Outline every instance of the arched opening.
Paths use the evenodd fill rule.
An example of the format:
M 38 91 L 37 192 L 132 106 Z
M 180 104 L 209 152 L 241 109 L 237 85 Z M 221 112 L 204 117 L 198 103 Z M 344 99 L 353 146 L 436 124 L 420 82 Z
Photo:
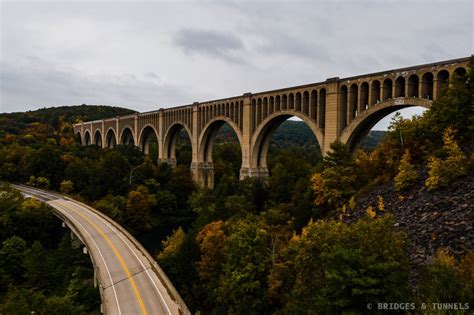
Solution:
M 256 126 L 257 125 L 261 122 L 262 118 L 262 99 L 260 98 L 258 98 L 257 103 L 257 122 Z
M 393 84 L 391 79 L 385 79 L 383 83 L 383 93 L 382 98 L 383 96 L 383 100 L 385 100 L 389 99 L 393 97 L 392 94 Z
M 81 134 L 79 131 L 75 133 L 75 141 L 77 144 L 81 144 L 82 146 L 82 139 Z
M 408 80 L 408 97 L 418 97 L 419 95 L 419 90 L 418 92 L 419 86 L 419 79 L 417 75 L 415 74 L 414 74 L 410 76 Z
M 317 140 L 318 139 L 316 122 L 301 114 L 295 112 L 295 117 L 291 114 L 283 114 L 271 117 L 270 119 L 265 121 L 263 126 L 258 131 L 253 140 L 252 163 L 254 170 L 257 170 L 261 178 L 267 176 L 269 177 L 268 181 L 270 198 L 279 202 L 295 202 L 295 196 L 302 196 L 307 192 L 305 187 L 310 187 L 309 181 L 311 173 L 315 167 L 321 167 L 322 156 L 320 147 Z
M 305 91 L 303 94 L 303 113 L 307 115 L 309 114 L 309 95 L 308 91 Z
M 282 108 L 283 110 L 287 110 L 288 109 L 287 102 L 287 96 L 285 93 L 282 97 Z
M 206 127 L 201 137 L 199 154 L 201 155 L 200 160 L 205 163 L 202 165 L 201 174 L 204 186 L 210 188 L 218 186 L 223 178 L 231 178 L 238 181 L 242 160 L 242 154 L 241 145 L 236 125 L 233 122 L 225 120 L 216 120 Z
M 401 76 L 397 78 L 395 82 L 395 97 L 405 97 L 405 78 Z
M 312 90 L 311 93 L 311 100 L 310 111 L 311 115 L 310 115 L 313 120 L 316 120 L 317 118 L 317 105 L 318 97 L 317 92 L 316 90 Z
M 93 144 L 98 146 L 101 147 L 102 147 L 102 136 L 100 131 L 98 130 L 96 130 L 94 134 L 94 139 Z
M 357 115 L 357 104 L 358 92 L 358 88 L 357 84 L 353 84 L 350 86 L 349 101 L 349 122 L 353 120 Z
M 172 165 L 181 165 L 184 167 L 189 168 L 192 160 L 192 147 L 190 134 L 187 128 L 180 123 L 176 123 L 169 129 L 165 136 L 164 150 L 163 155 L 166 162 Z
M 360 102 L 359 100 L 360 107 L 358 110 L 359 113 L 368 108 L 369 90 L 369 86 L 367 82 L 363 82 L 361 85 L 360 90 Z
M 107 149 L 108 148 L 114 148 L 116 145 L 116 137 L 115 133 L 113 129 L 109 129 L 106 134 L 106 138 L 105 140 Z
M 379 102 L 380 100 L 380 81 L 376 80 L 374 80 L 371 84 L 371 104 L 369 105 L 373 105 Z
M 289 108 L 290 110 L 294 110 L 295 109 L 294 104 L 294 95 L 295 94 L 291 93 L 289 95 Z
M 466 76 L 467 72 L 465 68 L 461 67 L 457 68 L 456 68 L 454 72 L 455 76 L 459 77 L 457 78 L 462 78 Z
M 449 82 L 449 72 L 446 70 L 442 70 L 437 73 L 437 93 L 436 97 L 438 98 L 445 93 L 446 89 L 448 88 Z
M 347 117 L 348 103 L 347 105 L 348 99 L 348 90 L 347 86 L 342 86 L 340 89 L 339 102 L 340 100 L 340 115 L 339 120 L 341 121 L 341 125 L 338 131 L 342 131 L 347 125 Z
M 280 111 L 281 104 L 280 103 L 280 96 L 278 96 L 280 95 L 276 96 L 275 101 L 275 111 Z
M 152 161 L 157 161 L 158 159 L 158 137 L 154 129 L 150 126 L 146 126 L 142 131 L 141 133 L 139 142 L 140 148 L 144 154 L 149 156 Z
M 325 123 L 326 103 L 326 91 L 325 89 L 321 89 L 319 93 L 319 110 L 318 119 L 319 123 L 318 124 L 319 128 L 324 129 L 325 127 Z
M 86 146 L 91 144 L 91 136 L 89 131 L 87 131 L 89 130 L 85 131 L 84 138 L 84 143 Z
M 427 99 L 433 99 L 433 74 L 428 72 L 429 73 L 425 73 L 422 77 L 422 98 Z
M 295 106 L 295 110 L 297 111 L 301 111 L 301 94 L 302 93 L 298 92 L 296 94 Z
M 358 148 L 369 151 L 373 150 L 384 137 L 392 119 L 397 112 L 401 113 L 404 118 L 409 118 L 415 115 L 420 115 L 426 110 L 429 105 L 430 101 L 426 101 L 421 105 L 415 105 L 421 102 L 415 102 L 411 103 L 403 102 L 397 105 L 396 106 L 394 101 L 390 106 L 384 107 L 371 113 L 350 131 L 346 130 L 349 134 L 344 133 L 341 137 L 341 140 L 346 142 L 349 148 L 353 152 Z
M 134 145 L 135 143 L 133 134 L 130 128 L 128 127 L 126 127 L 122 132 L 120 143 L 122 145 Z

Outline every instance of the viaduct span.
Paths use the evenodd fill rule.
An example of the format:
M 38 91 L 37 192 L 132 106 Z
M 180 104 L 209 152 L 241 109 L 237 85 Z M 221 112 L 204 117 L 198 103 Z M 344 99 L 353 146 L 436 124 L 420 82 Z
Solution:
M 417 106 L 429 108 L 453 78 L 466 75 L 469 57 L 345 78 L 334 77 L 321 82 L 269 91 L 241 95 L 212 101 L 198 102 L 188 105 L 102 120 L 79 123 L 74 125 L 74 132 L 80 138 L 83 145 L 97 145 L 103 147 L 113 147 L 117 144 L 132 144 L 139 147 L 147 155 L 149 151 L 150 139 L 156 137 L 158 145 L 158 158 L 160 162 L 176 164 L 175 151 L 177 136 L 183 128 L 190 138 L 192 147 L 192 161 L 191 170 L 194 179 L 203 186 L 213 187 L 214 174 L 213 170 L 212 151 L 214 139 L 221 126 L 226 123 L 234 130 L 240 144 L 242 153 L 241 179 L 249 176 L 268 177 L 267 160 L 267 153 L 272 134 L 284 120 L 290 117 L 298 117 L 306 123 L 314 134 L 323 152 L 327 152 L 331 143 L 340 140 L 354 150 L 374 125 L 388 114 L 406 107 Z

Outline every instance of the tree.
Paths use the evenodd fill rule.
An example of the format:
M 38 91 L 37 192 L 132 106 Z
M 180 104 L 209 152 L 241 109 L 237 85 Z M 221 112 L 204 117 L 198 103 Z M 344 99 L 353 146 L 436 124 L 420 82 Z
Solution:
M 63 180 L 60 185 L 60 190 L 62 193 L 69 194 L 74 191 L 74 185 L 72 181 L 70 180 Z
M 222 303 L 228 307 L 228 313 L 242 313 L 251 310 L 257 313 L 261 313 L 265 308 L 265 295 L 266 279 L 271 262 L 269 252 L 271 245 L 270 237 L 265 226 L 258 222 L 255 217 L 251 216 L 231 223 L 231 230 L 224 247 L 225 262 L 222 267 L 222 275 L 219 286 L 218 293 L 218 303 Z
M 135 231 L 142 232 L 150 228 L 150 207 L 147 199 L 142 192 L 134 190 L 129 192 L 126 204 L 126 211 L 124 214 L 125 223 L 129 226 Z
M 399 167 L 399 171 L 394 180 L 394 185 L 396 190 L 399 191 L 404 190 L 413 186 L 419 178 L 419 174 L 415 166 L 410 163 L 411 158 L 408 148 L 402 157 Z
M 430 190 L 434 190 L 440 188 L 448 186 L 452 181 L 461 176 L 467 174 L 466 160 L 467 160 L 454 138 L 455 131 L 451 128 L 447 128 L 443 136 L 444 145 L 443 148 L 447 155 L 445 160 L 435 157 L 431 157 L 428 163 L 428 177 L 425 182 L 425 186 Z
M 12 280 L 12 281 L 19 282 L 23 280 L 24 274 L 24 269 L 23 264 L 26 248 L 26 242 L 21 238 L 17 236 L 13 236 L 2 243 L 2 247 L 0 251 L 0 266 Z

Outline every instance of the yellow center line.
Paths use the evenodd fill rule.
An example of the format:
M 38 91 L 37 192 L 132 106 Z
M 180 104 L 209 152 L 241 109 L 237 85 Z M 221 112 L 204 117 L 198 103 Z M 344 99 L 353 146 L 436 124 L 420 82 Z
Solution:
M 78 214 L 94 227 L 102 236 L 107 242 L 110 246 L 119 260 L 122 266 L 131 282 L 133 289 L 138 300 L 143 314 L 146 315 L 147 311 L 144 304 L 137 287 L 135 282 L 125 262 L 120 254 L 110 239 L 92 220 L 81 213 L 77 210 L 69 206 L 63 205 L 67 208 Z

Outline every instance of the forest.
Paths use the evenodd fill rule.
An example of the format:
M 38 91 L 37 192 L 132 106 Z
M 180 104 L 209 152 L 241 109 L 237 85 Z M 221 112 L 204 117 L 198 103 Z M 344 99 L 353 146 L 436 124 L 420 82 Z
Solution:
M 409 254 L 412 245 L 406 230 L 399 228 L 385 201 L 376 191 L 385 186 L 402 201 L 413 191 L 442 191 L 460 179 L 472 177 L 474 168 L 474 73 L 472 57 L 467 76 L 457 77 L 430 109 L 421 115 L 408 119 L 395 115 L 386 133 L 373 134 L 364 147 L 353 154 L 341 143 L 333 143 L 327 156 L 323 157 L 311 132 L 300 122 L 290 120 L 281 126 L 273 138 L 269 153 L 269 179 L 265 182 L 252 178 L 239 181 L 240 149 L 227 128 L 223 127 L 213 150 L 216 182 L 214 190 L 197 187 L 189 175 L 190 149 L 185 136 L 180 138 L 178 149 L 178 166 L 173 168 L 145 155 L 135 146 L 118 146 L 112 149 L 79 145 L 73 135 L 72 122 L 128 114 L 128 110 L 119 108 L 79 106 L 0 115 L 0 179 L 9 182 L 20 182 L 42 188 L 56 190 L 92 205 L 125 227 L 153 254 L 192 312 L 215 314 L 305 314 L 366 313 L 368 303 L 401 302 L 412 303 L 453 302 L 474 304 L 474 255 L 471 248 L 460 255 L 442 247 L 436 249 L 431 260 L 414 273 Z M 0 313 L 8 314 L 14 305 L 37 310 L 38 314 L 93 313 L 98 311 L 99 297 L 91 284 L 91 265 L 86 256 L 71 247 L 70 237 L 53 218 L 48 207 L 22 197 L 5 185 L 0 194 Z M 355 210 L 366 196 L 374 196 L 376 203 L 369 205 L 355 220 Z M 48 256 L 47 265 L 36 263 Z

